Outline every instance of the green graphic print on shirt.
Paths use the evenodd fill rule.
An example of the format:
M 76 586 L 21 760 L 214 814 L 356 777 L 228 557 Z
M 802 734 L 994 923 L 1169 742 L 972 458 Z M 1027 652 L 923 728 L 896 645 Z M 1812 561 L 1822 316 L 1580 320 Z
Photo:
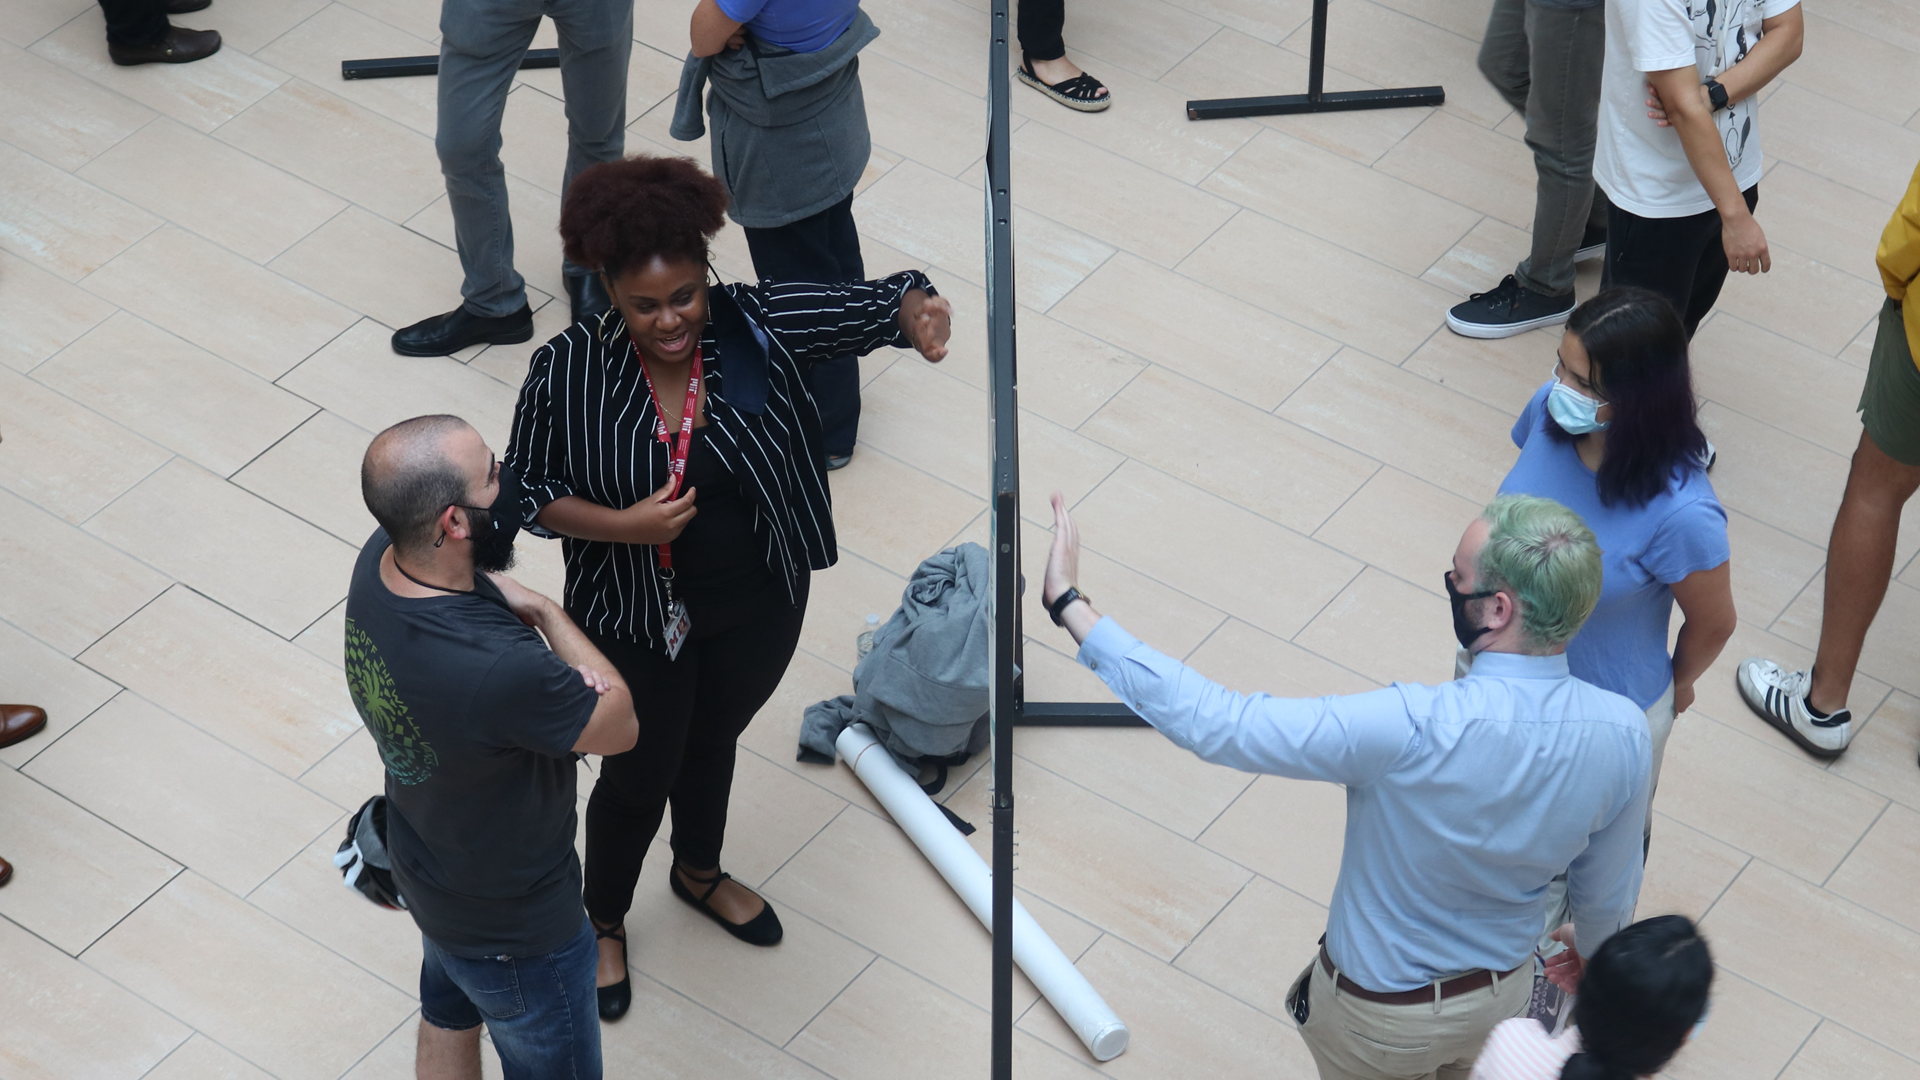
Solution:
M 350 617 L 346 623 L 345 646 L 345 664 L 352 700 L 379 749 L 387 771 L 403 785 L 414 785 L 429 779 L 438 763 L 437 753 L 423 738 L 404 701 L 400 699 L 388 668 L 369 635 L 358 629 Z

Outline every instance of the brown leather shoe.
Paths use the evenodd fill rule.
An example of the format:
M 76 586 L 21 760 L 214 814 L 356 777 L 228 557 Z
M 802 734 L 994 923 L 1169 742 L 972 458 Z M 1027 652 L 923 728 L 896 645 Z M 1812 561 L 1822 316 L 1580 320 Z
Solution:
M 3 886 L 9 882 L 13 873 L 13 867 L 4 859 L 0 859 L 0 886 Z
M 10 746 L 36 734 L 45 726 L 47 719 L 45 711 L 38 706 L 0 704 L 0 748 Z
M 180 27 L 171 27 L 165 36 L 153 42 L 129 45 L 109 43 L 108 50 L 111 59 L 116 65 L 132 66 L 150 63 L 187 63 L 203 59 L 216 53 L 221 45 L 221 38 L 217 30 L 198 31 Z

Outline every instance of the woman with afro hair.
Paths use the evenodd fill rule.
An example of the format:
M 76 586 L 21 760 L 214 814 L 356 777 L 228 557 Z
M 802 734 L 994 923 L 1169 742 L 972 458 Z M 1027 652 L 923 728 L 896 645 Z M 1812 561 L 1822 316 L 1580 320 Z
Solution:
M 614 309 L 569 328 L 535 352 L 518 402 L 506 462 L 522 480 L 531 532 L 563 539 L 566 567 L 564 607 L 623 674 L 634 693 L 641 734 L 635 749 L 604 759 L 586 811 L 585 902 L 601 940 L 599 1010 L 605 1020 L 623 1016 L 631 1001 L 624 923 L 646 851 L 670 804 L 673 810 L 671 891 L 743 941 L 771 946 L 783 936 L 778 918 L 764 899 L 719 869 L 738 737 L 782 679 L 800 636 L 811 572 L 838 561 L 817 408 L 800 375 L 808 364 L 888 346 L 913 348 L 935 363 L 945 357 L 952 308 L 918 271 L 840 284 L 709 285 L 708 244 L 723 224 L 727 197 L 720 183 L 689 159 L 638 156 L 583 171 L 567 193 L 559 225 L 568 259 L 600 273 Z

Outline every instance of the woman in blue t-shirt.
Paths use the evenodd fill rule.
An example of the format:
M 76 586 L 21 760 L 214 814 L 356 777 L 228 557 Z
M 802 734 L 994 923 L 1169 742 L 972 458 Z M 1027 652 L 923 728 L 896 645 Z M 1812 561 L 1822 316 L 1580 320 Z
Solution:
M 1695 680 L 1710 667 L 1735 629 L 1726 516 L 1702 467 L 1708 444 L 1697 423 L 1686 332 L 1668 301 L 1647 289 L 1615 288 L 1601 292 L 1571 313 L 1552 376 L 1530 399 L 1511 433 L 1521 453 L 1499 490 L 1554 498 L 1580 514 L 1597 537 L 1604 556 L 1604 582 L 1596 609 L 1566 650 L 1573 675 L 1629 698 L 1646 711 L 1653 749 L 1651 787 L 1657 786 L 1665 745 L 1676 715 L 1693 704 Z M 1676 601 L 1684 619 L 1671 655 L 1668 651 L 1669 624 Z

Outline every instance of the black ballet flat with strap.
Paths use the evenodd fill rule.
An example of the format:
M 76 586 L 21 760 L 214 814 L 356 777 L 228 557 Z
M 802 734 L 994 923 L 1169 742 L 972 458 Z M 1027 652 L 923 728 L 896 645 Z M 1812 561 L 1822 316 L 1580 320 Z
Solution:
M 750 944 L 763 947 L 775 945 L 783 939 L 783 928 L 770 903 L 762 897 L 763 911 L 744 924 L 737 924 L 728 920 L 709 904 L 709 900 L 723 881 L 730 879 L 731 875 L 717 871 L 710 877 L 698 877 L 676 864 L 669 872 L 670 886 L 675 895 L 713 920 L 735 937 Z M 691 880 L 706 887 L 698 897 L 680 880 L 683 873 Z
M 612 986 L 596 987 L 598 1015 L 602 1021 L 615 1021 L 624 1016 L 631 1006 L 632 996 L 631 974 L 627 970 L 627 940 L 623 925 L 602 929 L 595 924 L 596 942 L 601 939 L 613 939 L 621 944 L 623 979 Z
M 1034 70 L 1032 60 L 1023 53 L 1022 67 L 1016 71 L 1016 78 L 1072 110 L 1086 112 L 1105 111 L 1111 104 L 1111 93 L 1102 96 L 1100 92 L 1106 89 L 1098 79 L 1086 72 L 1057 84 L 1049 84 L 1040 79 Z

